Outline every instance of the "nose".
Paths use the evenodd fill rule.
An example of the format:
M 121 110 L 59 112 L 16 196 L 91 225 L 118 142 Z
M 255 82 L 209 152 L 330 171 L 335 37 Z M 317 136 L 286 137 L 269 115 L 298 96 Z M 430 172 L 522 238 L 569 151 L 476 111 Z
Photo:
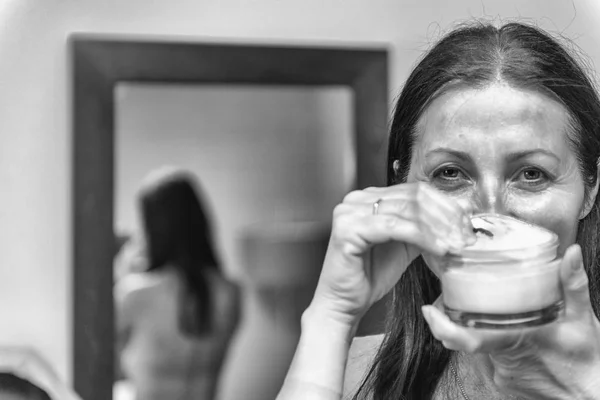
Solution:
M 472 202 L 474 210 L 474 213 L 487 213 L 506 214 L 508 213 L 504 188 L 500 179 L 490 178 L 484 179 L 477 183 L 475 190 L 473 192 L 473 197 Z

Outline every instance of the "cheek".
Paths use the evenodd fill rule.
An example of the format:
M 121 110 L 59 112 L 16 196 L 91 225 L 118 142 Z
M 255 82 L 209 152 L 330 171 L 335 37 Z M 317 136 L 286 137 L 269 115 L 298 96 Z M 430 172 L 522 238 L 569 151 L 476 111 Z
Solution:
M 583 193 L 563 192 L 561 193 L 549 193 L 539 196 L 539 198 L 531 199 L 515 198 L 511 199 L 510 214 L 520 219 L 543 227 L 558 234 L 560 243 L 558 251 L 561 256 L 569 245 L 575 243 L 576 239 L 579 220 L 578 218 L 583 201 Z

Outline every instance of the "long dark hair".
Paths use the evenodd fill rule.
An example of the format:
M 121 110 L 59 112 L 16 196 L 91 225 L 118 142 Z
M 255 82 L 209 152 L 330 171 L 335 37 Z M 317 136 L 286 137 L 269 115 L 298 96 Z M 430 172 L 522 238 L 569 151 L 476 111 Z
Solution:
M 140 191 L 139 202 L 145 237 L 147 244 L 148 271 L 157 270 L 168 265 L 177 268 L 185 285 L 185 290 L 180 294 L 178 312 L 179 327 L 183 332 L 197 336 L 210 332 L 212 327 L 212 307 L 206 272 L 208 270 L 219 271 L 220 264 L 213 246 L 210 222 L 201 202 L 196 181 L 193 175 L 184 171 L 172 170 L 164 170 L 151 175 Z
M 565 47 L 539 28 L 519 23 L 509 23 L 499 28 L 482 22 L 458 28 L 446 35 L 428 52 L 411 73 L 395 106 L 389 141 L 387 175 L 388 185 L 405 182 L 409 168 L 416 124 L 425 109 L 448 85 L 456 83 L 473 88 L 481 88 L 494 82 L 501 81 L 518 88 L 525 88 L 545 93 L 561 102 L 569 113 L 571 121 L 570 143 L 577 155 L 581 174 L 586 186 L 586 198 L 596 183 L 598 162 L 600 155 L 600 101 L 589 76 Z M 434 339 L 421 313 L 420 306 L 433 303 L 441 293 L 440 282 L 419 256 L 411 265 L 394 289 L 387 324 L 387 335 L 356 398 L 391 399 L 431 399 L 452 355 L 441 343 Z M 600 271 L 597 267 L 599 258 L 600 200 L 598 195 L 589 213 L 579 224 L 577 240 L 581 247 L 589 280 L 592 303 L 596 316 L 600 315 Z M 400 168 L 393 168 L 397 159 Z

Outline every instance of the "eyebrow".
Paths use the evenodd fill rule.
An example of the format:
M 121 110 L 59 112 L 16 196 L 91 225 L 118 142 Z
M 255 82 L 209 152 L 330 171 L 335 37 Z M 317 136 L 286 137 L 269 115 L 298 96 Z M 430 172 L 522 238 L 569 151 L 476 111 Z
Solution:
M 463 161 L 467 162 L 471 161 L 471 157 L 468 153 L 453 149 L 452 148 L 440 147 L 441 148 L 436 148 L 428 152 L 425 156 L 426 159 L 432 155 L 443 153 L 445 154 L 449 154 Z
M 527 150 L 516 152 L 509 153 L 506 158 L 507 158 L 509 162 L 514 162 L 532 155 L 538 154 L 542 154 L 553 158 L 557 161 L 560 161 L 560 159 L 557 155 L 550 151 L 545 149 L 533 149 L 531 150 Z M 439 147 L 441 148 L 436 148 L 428 152 L 425 156 L 427 158 L 433 154 L 437 154 L 442 153 L 449 154 L 461 160 L 461 161 L 468 162 L 472 161 L 471 157 L 468 153 L 454 149 L 443 147 Z

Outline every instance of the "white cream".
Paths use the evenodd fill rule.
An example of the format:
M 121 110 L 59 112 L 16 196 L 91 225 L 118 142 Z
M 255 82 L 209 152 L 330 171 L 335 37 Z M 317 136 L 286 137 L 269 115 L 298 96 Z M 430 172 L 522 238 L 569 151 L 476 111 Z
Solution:
M 475 216 L 471 219 L 473 227 L 483 229 L 490 232 L 493 236 L 489 236 L 481 232 L 476 232 L 477 241 L 472 245 L 468 247 L 468 251 L 478 251 L 503 250 L 507 251 L 520 248 L 539 246 L 547 243 L 553 240 L 554 234 L 549 231 L 521 221 L 512 218 L 487 215 Z
M 548 307 L 560 300 L 562 295 L 560 289 L 558 270 L 558 261 L 552 264 L 524 269 L 484 270 L 480 269 L 473 274 L 451 271 L 444 274 L 442 278 L 444 304 L 452 309 L 466 312 L 479 313 L 508 314 L 535 311 Z

